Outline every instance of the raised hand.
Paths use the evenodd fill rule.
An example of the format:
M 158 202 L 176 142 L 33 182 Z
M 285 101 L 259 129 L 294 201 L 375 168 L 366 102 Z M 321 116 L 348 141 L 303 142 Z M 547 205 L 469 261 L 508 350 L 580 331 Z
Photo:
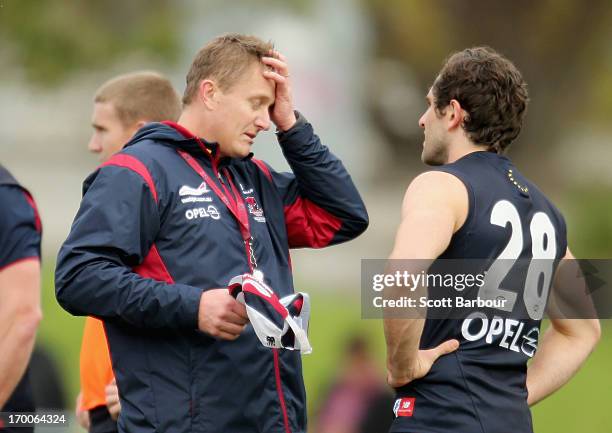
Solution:
M 293 105 L 290 77 L 288 66 L 286 59 L 283 55 L 276 51 L 272 51 L 270 57 L 263 57 L 262 61 L 269 69 L 264 70 L 263 74 L 265 78 L 273 80 L 276 84 L 275 91 L 275 102 L 270 113 L 271 120 L 275 123 L 279 130 L 284 131 L 288 130 L 295 124 L 296 120 Z

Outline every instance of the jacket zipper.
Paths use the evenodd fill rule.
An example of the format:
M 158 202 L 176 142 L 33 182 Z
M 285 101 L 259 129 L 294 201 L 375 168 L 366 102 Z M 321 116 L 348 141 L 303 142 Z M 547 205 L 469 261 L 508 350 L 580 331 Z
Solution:
M 286 405 L 282 388 L 282 383 L 280 375 L 280 363 L 278 349 L 273 349 L 273 359 L 275 374 L 275 379 L 277 391 L 277 395 L 279 399 L 279 405 L 281 409 L 282 420 L 285 431 L 285 433 L 291 433 L 291 429 L 289 423 Z M 229 189 L 222 177 L 221 171 L 219 171 L 217 166 L 218 160 L 213 157 L 212 164 L 213 170 L 226 193 L 230 194 L 231 187 Z M 231 195 L 236 203 L 238 199 L 240 197 L 235 197 L 232 192 Z M 227 169 L 225 169 L 225 174 L 229 179 L 229 174 Z M 247 261 L 251 262 L 248 256 L 248 248 L 247 251 Z

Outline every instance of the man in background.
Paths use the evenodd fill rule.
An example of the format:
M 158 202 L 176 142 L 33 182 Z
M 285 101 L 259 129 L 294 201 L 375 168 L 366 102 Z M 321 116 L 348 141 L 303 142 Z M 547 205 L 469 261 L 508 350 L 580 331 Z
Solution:
M 40 302 L 40 253 L 42 226 L 33 198 L 1 164 L 0 167 L 0 399 L 0 412 L 33 412 L 35 408 L 27 371 L 27 366 L 34 346 L 38 325 L 42 317 Z M 3 426 L 0 419 L 0 432 L 10 432 L 15 431 L 8 425 Z M 32 432 L 30 427 L 15 430 L 23 433 Z
M 331 382 L 320 406 L 314 433 L 378 433 L 387 431 L 391 425 L 392 419 L 389 415 L 389 407 L 393 402 L 393 396 L 380 373 L 378 364 L 373 351 L 366 337 L 361 334 L 356 334 L 348 338 L 342 357 L 338 364 L 338 370 Z
M 147 123 L 166 120 L 174 121 L 178 118 L 181 108 L 180 98 L 168 79 L 157 73 L 151 72 L 136 72 L 116 77 L 104 83 L 95 93 L 92 120 L 93 133 L 87 148 L 97 155 L 101 163 L 105 162 L 128 142 L 135 132 Z M 102 321 L 89 316 L 85 322 L 80 359 L 81 392 L 77 400 L 77 416 L 79 423 L 91 433 L 110 433 L 118 431 L 116 421 L 120 411 L 119 395 L 112 369 L 107 340 Z

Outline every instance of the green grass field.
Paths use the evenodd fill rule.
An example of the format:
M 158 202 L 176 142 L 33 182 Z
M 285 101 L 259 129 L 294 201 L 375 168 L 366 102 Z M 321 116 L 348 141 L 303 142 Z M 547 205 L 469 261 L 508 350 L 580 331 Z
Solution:
M 312 311 L 310 339 L 314 349 L 313 354 L 304 357 L 304 373 L 308 397 L 309 416 L 311 423 L 320 399 L 330 380 L 334 376 L 345 340 L 354 332 L 361 332 L 368 336 L 380 362 L 382 376 L 385 352 L 381 321 L 375 320 L 360 320 L 359 289 L 355 289 L 354 296 L 331 294 L 321 291 L 311 291 Z M 608 411 L 611 399 L 606 395 L 612 388 L 612 374 L 609 367 L 612 356 L 612 325 L 604 321 L 602 339 L 596 350 L 576 377 L 563 389 L 534 408 L 534 424 L 536 433 L 606 433 L 612 430 L 612 411 Z M 47 261 L 43 286 L 43 304 L 44 318 L 40 328 L 38 340 L 53 353 L 60 367 L 70 402 L 73 402 L 79 388 L 78 364 L 83 318 L 71 316 L 58 306 L 54 296 L 52 270 Z

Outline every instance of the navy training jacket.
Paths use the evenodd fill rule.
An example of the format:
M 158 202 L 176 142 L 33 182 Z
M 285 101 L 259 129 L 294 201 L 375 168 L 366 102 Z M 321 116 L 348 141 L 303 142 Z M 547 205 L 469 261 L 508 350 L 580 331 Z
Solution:
M 321 142 L 304 118 L 299 115 L 297 125 L 277 137 L 293 173 L 277 173 L 260 161 L 249 159 L 218 159 L 216 143 L 206 143 L 212 154 L 207 156 L 193 138 L 186 138 L 172 125 L 155 123 L 144 126 L 124 148 L 85 180 L 83 200 L 68 237 L 60 251 L 56 271 L 56 293 L 59 303 L 72 314 L 103 318 L 122 405 L 119 426 L 121 432 L 296 433 L 306 432 L 306 405 L 300 355 L 298 351 L 274 350 L 263 347 L 249 324 L 236 341 L 218 340 L 197 330 L 199 301 L 203 289 L 226 287 L 232 277 L 249 271 L 249 264 L 239 226 L 228 209 L 178 153 L 177 148 L 188 152 L 212 178 L 226 185 L 234 183 L 248 207 L 248 213 L 257 264 L 269 284 L 280 298 L 294 292 L 289 248 L 328 246 L 355 238 L 368 227 L 367 211 L 350 177 L 340 161 Z

